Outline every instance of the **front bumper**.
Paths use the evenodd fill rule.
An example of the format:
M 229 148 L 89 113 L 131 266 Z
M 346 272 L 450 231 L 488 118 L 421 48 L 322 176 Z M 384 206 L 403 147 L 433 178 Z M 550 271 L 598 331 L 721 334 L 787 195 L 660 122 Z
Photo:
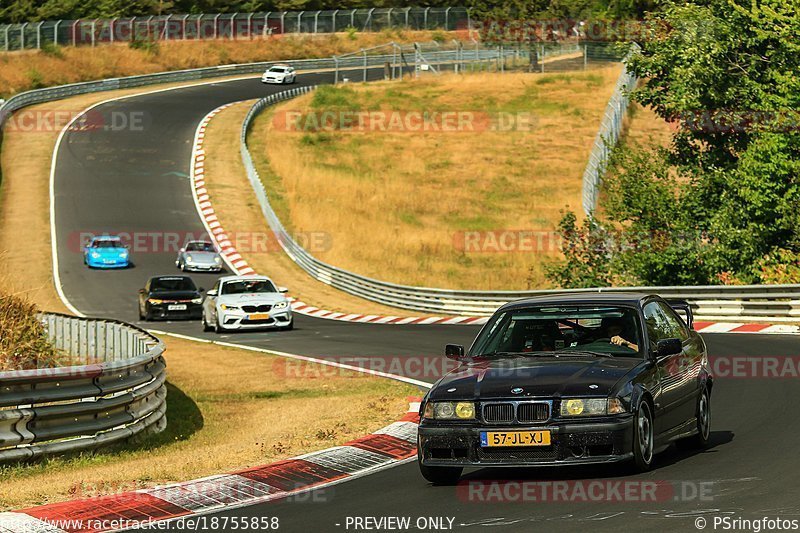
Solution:
M 148 304 L 148 310 L 151 319 L 200 319 L 202 316 L 202 304 L 184 303 L 182 302 L 178 304 L 174 303 L 152 304 Z M 169 305 L 186 305 L 186 310 L 169 309 Z
M 288 307 L 283 309 L 268 311 L 269 318 L 265 319 L 259 318 L 253 318 L 251 313 L 235 310 L 224 311 L 220 310 L 218 312 L 219 322 L 223 328 L 231 330 L 240 330 L 281 328 L 289 326 L 292 322 L 292 310 Z
M 194 272 L 220 272 L 222 269 L 222 264 L 212 263 L 196 263 L 184 262 L 184 270 Z
M 280 78 L 271 77 L 267 78 L 266 77 L 262 77 L 261 82 L 267 84 L 281 84 L 285 83 L 287 78 L 282 77 Z
M 126 268 L 129 266 L 129 259 L 96 259 L 89 257 L 86 259 L 86 263 L 89 267 L 101 269 Z
M 585 464 L 608 463 L 626 460 L 632 457 L 633 429 L 633 415 L 627 414 L 618 416 L 579 421 L 556 421 L 534 426 L 457 426 L 424 422 L 419 427 L 418 450 L 420 461 L 427 466 L 474 466 L 478 467 L 574 465 Z M 485 448 L 480 446 L 480 431 L 512 431 L 549 429 L 551 433 L 551 446 Z

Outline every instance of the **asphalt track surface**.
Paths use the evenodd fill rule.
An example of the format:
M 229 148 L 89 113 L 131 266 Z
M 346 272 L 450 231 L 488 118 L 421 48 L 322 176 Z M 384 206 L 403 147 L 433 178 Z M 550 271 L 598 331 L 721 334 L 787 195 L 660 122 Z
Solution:
M 410 517 L 413 531 L 419 517 L 452 517 L 453 529 L 465 531 L 572 531 L 585 528 L 602 531 L 626 529 L 696 531 L 695 520 L 702 515 L 710 531 L 715 517 L 800 519 L 800 458 L 800 417 L 797 413 L 800 397 L 797 379 L 718 378 L 713 395 L 712 448 L 699 454 L 671 449 L 657 457 L 656 469 L 645 475 L 628 476 L 618 466 L 571 469 L 485 469 L 466 472 L 464 481 L 514 480 L 549 482 L 561 480 L 658 481 L 672 488 L 667 499 L 661 491 L 657 501 L 581 501 L 574 491 L 567 501 L 521 501 L 510 492 L 505 495 L 514 501 L 485 503 L 467 487 L 429 487 L 419 475 L 415 463 L 409 463 L 289 500 L 227 511 L 216 516 L 279 516 L 281 531 L 357 531 L 346 517 Z M 87 270 L 77 243 L 80 232 L 203 233 L 187 177 L 194 132 L 200 120 L 212 109 L 229 102 L 255 98 L 285 89 L 251 79 L 178 89 L 103 104 L 94 111 L 100 116 L 135 117 L 143 128 L 94 128 L 66 133 L 57 155 L 54 180 L 56 235 L 61 283 L 67 299 L 83 314 L 137 322 L 136 292 L 151 275 L 176 273 L 173 251 L 133 253 L 134 268 L 117 271 Z M 296 315 L 296 328 L 293 332 L 225 334 L 221 336 L 204 333 L 197 322 L 147 324 L 162 330 L 317 357 L 349 357 L 367 361 L 390 360 L 438 359 L 446 342 L 470 343 L 478 328 L 466 326 L 388 326 L 336 322 Z M 799 339 L 791 335 L 704 335 L 712 356 L 797 356 Z M 331 74 L 302 74 L 297 84 L 318 84 L 332 81 Z M 193 274 L 199 285 L 209 288 L 215 276 Z M 418 379 L 431 382 L 436 376 L 414 375 Z M 372 79 L 381 74 L 371 70 Z

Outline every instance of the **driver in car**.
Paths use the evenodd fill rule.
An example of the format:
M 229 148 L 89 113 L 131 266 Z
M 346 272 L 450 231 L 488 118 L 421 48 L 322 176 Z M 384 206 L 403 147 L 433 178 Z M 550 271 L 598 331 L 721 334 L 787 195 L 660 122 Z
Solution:
M 623 332 L 625 328 L 624 323 L 621 319 L 608 317 L 602 319 L 601 331 L 600 338 L 608 338 L 612 344 L 625 347 L 638 352 L 639 349 L 638 344 L 631 342 L 622 337 Z

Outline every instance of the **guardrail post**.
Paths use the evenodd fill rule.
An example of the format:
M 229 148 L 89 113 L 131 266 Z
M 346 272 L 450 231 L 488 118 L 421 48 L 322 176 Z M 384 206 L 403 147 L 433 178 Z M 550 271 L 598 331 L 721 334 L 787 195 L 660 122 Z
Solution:
M 361 51 L 363 55 L 363 81 L 366 82 L 367 80 L 367 56 L 366 52 L 364 48 L 362 48 Z

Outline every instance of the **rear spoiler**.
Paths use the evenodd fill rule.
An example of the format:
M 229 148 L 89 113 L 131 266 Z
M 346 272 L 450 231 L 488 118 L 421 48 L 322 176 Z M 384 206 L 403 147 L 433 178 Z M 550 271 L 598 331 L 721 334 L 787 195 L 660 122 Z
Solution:
M 678 313 L 690 329 L 693 329 L 693 313 L 690 304 L 686 300 L 676 299 L 665 299 L 671 308 Z

